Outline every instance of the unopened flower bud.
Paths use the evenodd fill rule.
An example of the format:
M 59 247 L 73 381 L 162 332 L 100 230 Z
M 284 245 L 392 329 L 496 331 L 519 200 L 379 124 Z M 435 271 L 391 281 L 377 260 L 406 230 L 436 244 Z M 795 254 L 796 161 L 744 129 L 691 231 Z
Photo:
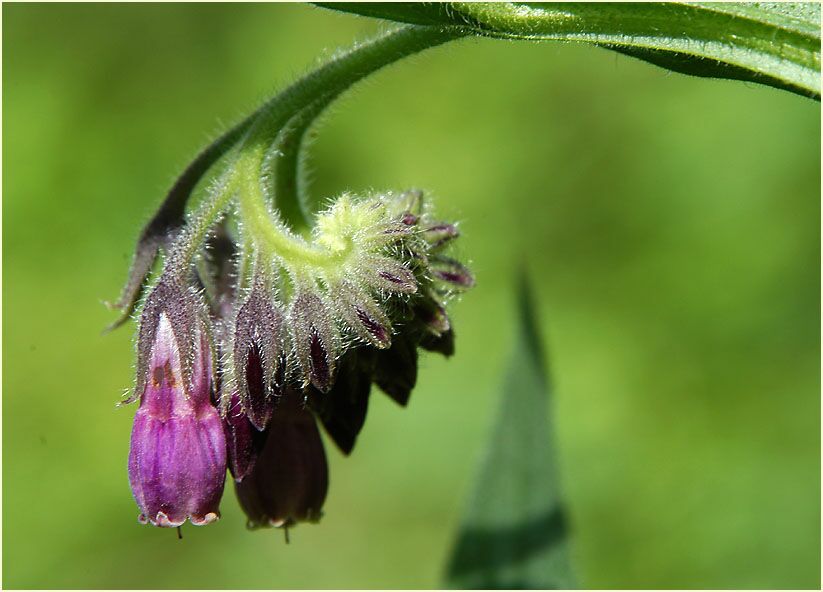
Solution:
M 299 365 L 306 383 L 310 383 L 322 392 L 328 392 L 333 383 L 338 345 L 337 330 L 329 312 L 332 308 L 313 292 L 306 290 L 299 293 L 294 299 L 289 316 L 289 322 Z
M 457 289 L 467 289 L 473 287 L 475 283 L 474 277 L 468 269 L 456 260 L 443 256 L 431 257 L 430 264 L 432 274 L 435 278 L 448 284 Z
M 241 482 L 235 484 L 238 499 L 248 518 L 249 528 L 268 527 L 288 527 L 303 521 L 316 522 L 321 517 L 328 486 L 328 470 L 324 449 L 316 423 L 311 411 L 304 407 L 300 393 L 289 388 L 279 401 L 271 420 L 265 445 L 252 470 Z
M 402 264 L 387 257 L 379 257 L 375 256 L 368 260 L 363 279 L 375 288 L 389 293 L 393 292 L 409 294 L 416 292 L 417 288 L 417 283 L 412 272 Z
M 419 302 L 415 308 L 415 316 L 422 325 L 427 333 L 438 336 L 448 331 L 451 327 L 450 320 L 444 306 L 437 301 L 432 295 L 428 295 Z
M 129 479 L 134 496 L 141 511 L 139 521 L 163 527 L 181 526 L 188 518 L 194 525 L 204 525 L 219 518 L 219 503 L 224 487 L 226 464 L 225 440 L 220 417 L 211 400 L 212 378 L 210 351 L 206 333 L 196 328 L 178 327 L 178 334 L 192 341 L 193 359 L 190 384 L 183 376 L 182 350 L 171 317 L 165 311 L 159 313 L 148 360 L 149 380 L 145 381 L 133 427 L 129 457 Z
M 424 349 L 442 354 L 447 357 L 453 355 L 455 346 L 454 341 L 454 334 L 449 317 L 443 305 L 438 302 L 432 293 L 427 297 L 421 300 L 415 308 L 415 316 L 423 331 L 419 344 Z
M 348 325 L 357 336 L 379 349 L 386 349 L 391 343 L 391 325 L 387 317 L 376 303 L 366 294 L 348 282 L 343 282 L 336 290 L 338 311 Z
M 234 384 L 243 409 L 254 426 L 259 430 L 265 429 L 271 415 L 275 395 L 279 395 L 282 384 L 277 383 L 276 376 L 286 363 L 283 345 L 283 316 L 279 309 L 267 294 L 261 285 L 256 285 L 237 313 L 233 338 L 232 361 Z
M 440 223 L 432 225 L 425 229 L 422 233 L 423 238 L 430 244 L 430 250 L 439 250 L 451 241 L 459 236 L 459 232 L 457 228 L 454 224 L 444 223 Z

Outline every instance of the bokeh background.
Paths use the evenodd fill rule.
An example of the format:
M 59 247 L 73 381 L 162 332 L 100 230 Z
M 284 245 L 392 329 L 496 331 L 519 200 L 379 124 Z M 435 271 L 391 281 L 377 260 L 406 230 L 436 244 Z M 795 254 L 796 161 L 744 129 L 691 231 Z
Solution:
M 423 357 L 418 386 L 406 411 L 377 393 L 353 457 L 344 458 L 330 445 L 331 487 L 322 524 L 297 527 L 287 547 L 280 531 L 248 532 L 231 490 L 222 501 L 223 521 L 204 529 L 185 528 L 182 542 L 171 531 L 138 526 L 125 468 L 133 407 L 114 408 L 132 380 L 132 326 L 101 336 L 114 315 L 100 303 L 119 294 L 138 232 L 178 172 L 207 140 L 330 52 L 380 30 L 379 22 L 299 5 L 94 5 L 3 5 L 3 587 L 108 588 L 437 587 L 492 419 L 514 333 L 514 282 L 524 263 L 532 275 L 556 390 L 560 461 L 574 532 L 573 555 L 584 585 L 592 587 L 818 587 L 820 583 L 820 103 L 755 84 L 689 78 L 596 48 L 567 44 L 464 40 L 400 63 L 350 93 L 326 118 L 313 148 L 314 194 L 416 186 L 431 190 L 443 215 L 462 220 L 462 253 L 472 261 L 479 285 L 454 306 L 459 351 L 452 360 Z

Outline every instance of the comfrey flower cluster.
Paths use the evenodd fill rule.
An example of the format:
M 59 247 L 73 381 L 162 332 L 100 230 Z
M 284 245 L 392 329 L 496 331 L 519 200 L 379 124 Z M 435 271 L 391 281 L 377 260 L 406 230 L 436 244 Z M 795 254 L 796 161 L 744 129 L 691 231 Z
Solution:
M 208 524 L 220 517 L 219 507 L 228 468 L 250 527 L 284 527 L 320 519 L 328 487 L 328 469 L 318 421 L 343 453 L 350 454 L 366 416 L 370 391 L 373 383 L 402 406 L 416 383 L 418 347 L 448 356 L 454 352 L 454 331 L 444 306 L 454 295 L 475 283 L 467 268 L 447 254 L 458 234 L 456 226 L 435 219 L 419 191 L 363 197 L 344 195 L 317 216 L 313 227 L 302 236 L 290 231 L 269 212 L 270 229 L 256 229 L 253 216 L 222 220 L 203 229 L 195 217 L 157 239 L 167 252 L 164 267 L 142 303 L 137 340 L 136 385 L 130 401 L 139 401 L 132 432 L 128 466 L 131 488 L 140 511 L 139 522 L 165 527 Z

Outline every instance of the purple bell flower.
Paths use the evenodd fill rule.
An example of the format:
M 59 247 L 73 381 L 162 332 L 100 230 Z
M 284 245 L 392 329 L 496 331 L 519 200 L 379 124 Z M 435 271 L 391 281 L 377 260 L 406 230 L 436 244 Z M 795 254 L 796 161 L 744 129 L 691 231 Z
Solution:
M 224 487 L 226 468 L 226 445 L 220 415 L 211 400 L 212 380 L 211 355 L 208 339 L 202 330 L 193 331 L 191 379 L 185 381 L 180 348 L 168 313 L 162 310 L 158 316 L 147 364 L 147 373 L 133 427 L 129 457 L 129 478 L 134 497 L 141 511 L 138 521 L 164 527 L 178 527 L 188 519 L 193 525 L 204 525 L 219 519 L 219 504 Z

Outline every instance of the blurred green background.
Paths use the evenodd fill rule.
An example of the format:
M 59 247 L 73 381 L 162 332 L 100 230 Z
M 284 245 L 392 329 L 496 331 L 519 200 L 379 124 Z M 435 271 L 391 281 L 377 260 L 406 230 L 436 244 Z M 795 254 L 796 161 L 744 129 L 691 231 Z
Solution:
M 230 488 L 222 504 L 224 520 L 205 529 L 185 528 L 182 542 L 173 531 L 140 527 L 128 484 L 126 462 L 133 407 L 114 408 L 132 378 L 132 326 L 101 337 L 113 315 L 100 303 L 119 294 L 138 232 L 178 172 L 211 136 L 334 50 L 379 31 L 380 22 L 298 5 L 94 5 L 3 5 L 3 587 L 118 588 L 437 587 L 490 425 L 514 335 L 514 279 L 524 261 L 532 274 L 554 379 L 562 474 L 574 531 L 573 555 L 584 585 L 591 587 L 818 587 L 820 583 L 820 103 L 754 84 L 690 78 L 599 49 L 567 44 L 464 40 L 415 57 L 376 76 L 334 107 L 314 144 L 314 192 L 322 197 L 349 190 L 423 187 L 437 196 L 439 213 L 462 220 L 461 254 L 471 260 L 479 285 L 454 306 L 459 351 L 451 361 L 425 356 L 410 408 L 402 410 L 381 394 L 373 397 L 368 421 L 352 457 L 345 459 L 330 445 L 331 487 L 322 524 L 297 527 L 287 547 L 280 531 L 249 532 Z

